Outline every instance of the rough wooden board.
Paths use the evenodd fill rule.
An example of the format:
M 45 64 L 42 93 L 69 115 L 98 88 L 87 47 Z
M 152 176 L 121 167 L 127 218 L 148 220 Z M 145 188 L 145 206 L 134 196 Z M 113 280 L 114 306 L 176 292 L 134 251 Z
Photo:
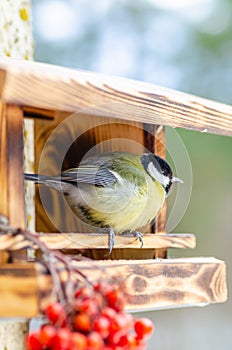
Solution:
M 217 303 L 226 301 L 227 297 L 226 278 L 226 267 L 224 262 L 213 258 L 186 258 L 184 259 L 165 259 L 134 261 L 89 261 L 77 263 L 82 272 L 86 274 L 90 280 L 95 281 L 99 278 L 108 279 L 111 281 L 113 277 L 120 279 L 125 292 L 127 303 L 126 309 L 131 310 L 144 311 L 149 309 L 173 308 L 183 306 L 196 306 L 209 303 Z M 25 316 L 30 317 L 35 316 L 37 312 L 38 292 L 41 298 L 39 307 L 44 308 L 50 300 L 53 285 L 50 276 L 44 273 L 44 268 L 40 263 L 36 263 L 36 269 L 39 274 L 36 278 L 33 271 L 35 264 L 21 265 L 17 265 L 13 264 L 0 266 L 0 298 L 2 302 L 0 304 L 0 316 Z M 35 287 L 35 282 L 38 287 Z
M 38 289 L 36 276 L 36 272 L 33 265 L 29 264 L 9 264 L 5 265 L 0 265 L 0 296 L 1 300 L 0 307 L 0 317 L 31 317 L 37 315 L 39 312 Z
M 24 194 L 23 165 L 23 115 L 21 107 L 16 105 L 10 105 L 2 103 L 1 105 L 0 126 L 0 184 L 1 190 L 0 213 L 7 217 L 10 225 L 17 227 L 25 228 Z M 25 252 L 23 254 L 19 254 L 13 259 L 25 259 Z M 0 260 L 5 261 L 9 258 L 5 254 L 5 257 L 1 256 Z
M 43 234 L 40 239 L 49 247 L 53 249 L 88 249 L 99 248 L 108 249 L 108 235 L 94 234 Z M 143 239 L 143 247 L 140 249 L 147 249 L 152 248 L 156 249 L 169 248 L 195 248 L 196 244 L 196 239 L 194 235 L 188 234 L 169 234 L 165 235 L 161 234 L 157 235 L 151 234 L 144 234 Z M 128 237 L 120 235 L 115 236 L 115 243 L 114 248 L 140 248 L 141 244 L 139 240 L 133 237 Z
M 225 135 L 232 135 L 232 107 L 230 106 L 154 85 L 122 78 L 109 76 L 39 63 L 31 62 L 16 61 L 9 58 L 1 58 L 0 69 L 5 70 L 7 74 L 6 81 L 2 94 L 2 98 L 5 102 L 52 110 L 58 110 L 76 112 L 87 108 L 86 113 L 98 116 L 104 116 L 153 124 L 184 128 Z
M 8 191 L 7 193 L 8 179 L 7 158 L 7 135 L 6 130 L 7 126 L 6 121 L 6 105 L 2 103 L 0 105 L 0 159 L 0 181 L 1 191 L 0 210 L 0 214 L 5 215 L 3 216 L 8 216 L 8 205 L 7 201 Z
M 25 106 L 21 107 L 23 108 L 24 117 L 27 118 L 44 119 L 53 120 L 55 116 L 56 111 L 52 110 L 48 110 L 31 107 Z
M 226 275 L 226 266 L 224 262 L 213 258 L 186 258 L 182 259 L 167 259 L 128 261 L 103 261 L 95 263 L 92 270 L 87 262 L 79 264 L 82 271 L 88 275 L 90 279 L 95 280 L 101 277 L 105 279 L 115 277 L 123 280 L 125 291 L 125 296 L 128 302 L 127 307 L 128 310 L 141 310 L 196 305 L 207 303 L 224 302 L 227 298 Z M 97 266 L 105 268 L 105 274 L 100 270 Z
M 8 210 L 9 224 L 13 226 L 24 228 L 25 226 L 24 182 L 23 157 L 23 114 L 22 110 L 20 106 L 14 105 L 6 105 L 6 114 L 7 126 L 6 130 L 7 134 L 7 143 L 8 147 L 7 151 L 8 193 Z
M 23 168 L 23 116 L 21 108 L 15 105 L 9 105 L 1 104 L 0 137 L 0 182 L 1 190 L 0 213 L 8 217 L 9 219 L 9 224 L 24 228 L 25 227 L 24 206 Z
M 97 247 L 99 249 L 108 249 L 108 234 L 68 233 L 42 233 L 44 234 L 39 234 L 40 240 L 46 244 L 51 249 L 93 249 Z M 157 235 L 153 234 L 144 234 L 143 239 L 143 247 L 140 249 L 147 249 L 152 248 L 156 249 L 183 248 L 188 248 L 193 249 L 196 245 L 196 237 L 192 234 L 161 234 Z M 13 250 L 22 249 L 29 246 L 22 235 L 13 236 L 9 234 L 10 235 L 0 235 L 0 250 Z M 129 249 L 140 248 L 141 244 L 136 238 L 128 236 L 116 235 L 114 248 L 127 248 Z

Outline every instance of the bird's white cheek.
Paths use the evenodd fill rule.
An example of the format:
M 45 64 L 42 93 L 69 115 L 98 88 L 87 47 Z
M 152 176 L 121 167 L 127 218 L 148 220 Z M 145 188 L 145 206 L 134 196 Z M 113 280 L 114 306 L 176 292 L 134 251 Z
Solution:
M 168 177 L 163 175 L 164 174 L 161 174 L 153 164 L 154 163 L 149 163 L 148 168 L 149 169 L 147 169 L 150 175 L 156 180 L 162 184 L 162 186 L 166 187 L 169 183 L 169 181 L 170 181 Z

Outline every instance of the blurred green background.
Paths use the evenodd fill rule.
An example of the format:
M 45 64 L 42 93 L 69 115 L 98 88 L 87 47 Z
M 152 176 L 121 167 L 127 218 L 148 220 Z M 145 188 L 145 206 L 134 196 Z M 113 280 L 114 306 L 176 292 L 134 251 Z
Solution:
M 35 60 L 77 68 L 132 78 L 168 87 L 229 104 L 232 102 L 232 0 L 226 0 L 116 0 L 102 0 L 95 2 L 88 0 L 32 0 L 34 37 L 35 41 Z M 179 232 L 194 232 L 197 237 L 197 246 L 195 250 L 171 251 L 169 256 L 213 256 L 226 261 L 228 269 L 228 286 L 231 291 L 231 268 L 232 262 L 231 245 L 232 207 L 231 203 L 232 193 L 232 138 L 177 129 L 190 157 L 193 175 L 193 187 L 189 205 L 184 216 L 174 231 Z M 179 349 L 232 350 L 232 304 L 230 293 L 228 302 L 200 308 L 189 308 L 150 312 L 146 314 L 154 320 L 156 328 L 153 338 L 149 343 L 148 350 Z M 168 143 L 172 145 L 172 134 L 167 130 Z

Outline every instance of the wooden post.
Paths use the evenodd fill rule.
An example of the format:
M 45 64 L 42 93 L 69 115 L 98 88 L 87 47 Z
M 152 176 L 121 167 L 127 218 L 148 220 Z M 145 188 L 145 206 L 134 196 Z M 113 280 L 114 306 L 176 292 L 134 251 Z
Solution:
M 1 190 L 0 213 L 8 217 L 10 224 L 15 226 L 25 228 L 25 218 L 23 184 L 23 115 L 22 110 L 19 106 L 2 104 L 1 106 L 0 123 L 1 131 L 0 146 L 0 182 Z M 28 321 L 15 319 L 12 318 L 7 321 L 0 320 L 0 350 L 23 350 L 25 335 L 28 328 Z M 25 259 L 25 254 L 23 255 L 17 251 L 12 254 L 14 261 L 18 261 L 17 257 Z M 1 263 L 8 258 L 6 254 L 2 254 L 1 257 Z
M 8 217 L 10 224 L 18 226 L 25 227 L 25 222 L 23 174 L 23 116 L 22 109 L 18 106 L 4 103 L 0 100 L 0 133 L 1 137 L 0 144 L 0 177 L 1 193 L 0 212 Z M 32 58 L 33 47 L 32 42 L 32 33 L 30 23 L 30 0 L 18 0 L 17 3 L 13 0 L 0 0 L 0 14 L 1 20 L 0 35 L 2 39 L 0 51 L 0 56 L 6 56 L 15 58 L 28 60 Z M 6 322 L 0 322 L 0 350 L 23 350 L 25 346 L 24 342 L 26 333 L 28 328 L 28 321 L 15 319 L 11 319 Z M 33 147 L 34 138 L 33 135 L 33 121 L 26 121 L 24 127 L 26 158 L 28 160 L 25 167 L 27 170 L 31 169 L 31 162 L 34 154 L 28 151 Z M 33 187 L 30 183 L 27 187 L 26 195 L 28 206 L 29 227 L 33 230 L 33 191 Z M 5 80 L 4 72 L 0 72 L 0 99 Z M 5 262 L 8 257 L 5 253 L 0 253 L 0 263 Z

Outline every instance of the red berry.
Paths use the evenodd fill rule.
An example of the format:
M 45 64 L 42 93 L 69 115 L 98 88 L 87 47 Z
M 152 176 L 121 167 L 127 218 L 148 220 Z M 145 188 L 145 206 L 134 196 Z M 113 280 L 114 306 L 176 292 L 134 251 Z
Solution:
M 54 341 L 56 334 L 56 330 L 54 326 L 50 325 L 44 325 L 41 329 L 39 333 L 39 339 L 40 341 L 43 346 L 48 347 L 52 347 L 54 343 Z
M 38 332 L 34 332 L 32 333 L 27 336 L 26 343 L 26 350 L 42 350 L 42 345 L 39 339 L 39 334 Z
M 98 292 L 102 290 L 102 283 L 100 282 L 96 283 L 95 283 L 93 287 L 94 287 L 94 291 Z
M 74 350 L 86 350 L 87 348 L 87 338 L 84 334 L 77 332 L 75 332 L 71 334 L 71 349 Z
M 79 299 L 80 300 L 76 300 L 75 305 L 75 310 L 79 312 L 85 312 L 94 317 L 96 316 L 99 311 L 98 304 L 97 306 L 96 300 L 92 299 L 87 299 L 83 300 Z
M 99 333 L 102 337 L 104 339 L 108 337 L 110 328 L 110 322 L 108 318 L 104 316 L 101 316 L 94 320 L 93 325 L 93 330 Z
M 75 330 L 78 331 L 87 333 L 90 332 L 91 328 L 91 321 L 89 315 L 85 313 L 81 312 L 74 317 L 73 324 Z
M 105 296 L 107 300 L 108 304 L 108 306 L 112 308 L 118 312 L 123 311 L 124 307 L 124 299 L 122 295 L 119 290 L 115 289 L 114 289 L 106 292 Z
M 92 293 L 92 290 L 91 289 L 86 287 L 83 287 L 79 289 L 75 292 L 75 298 L 82 298 L 80 299 L 84 300 L 91 297 Z
M 106 307 L 102 309 L 101 315 L 106 317 L 110 320 L 113 320 L 114 319 L 116 314 L 117 314 L 115 310 L 109 307 Z
M 88 349 L 93 350 L 101 350 L 103 347 L 103 340 L 100 334 L 94 331 L 90 333 L 87 338 L 88 344 Z
M 119 343 L 120 346 L 130 348 L 128 349 L 133 349 L 135 348 L 137 343 L 135 338 L 133 334 L 128 333 L 124 335 L 120 338 Z
M 58 325 L 62 327 L 66 325 L 66 318 L 63 306 L 59 303 L 57 302 L 48 305 L 45 310 L 45 313 L 48 319 L 54 324 Z
M 99 282 L 94 285 L 94 290 L 97 292 L 101 292 L 99 293 L 105 294 L 106 291 L 110 289 L 112 290 L 113 288 L 113 286 L 108 284 L 104 282 Z
M 114 347 L 116 347 L 119 343 L 120 340 L 123 335 L 121 331 L 116 331 L 118 332 L 110 332 L 110 333 L 106 340 L 107 345 Z
M 151 336 L 154 329 L 154 326 L 151 320 L 147 318 L 142 318 L 135 321 L 134 325 L 134 329 L 137 335 L 137 338 L 138 340 L 149 337 Z
M 69 329 L 65 328 L 60 328 L 62 329 L 58 329 L 56 335 L 54 339 L 54 344 L 53 349 L 56 350 L 70 350 L 71 346 L 71 333 Z
M 122 332 L 125 334 L 129 329 L 128 324 L 128 320 L 126 316 L 125 315 L 127 314 L 117 313 L 114 318 L 111 322 L 110 329 L 110 331 L 115 332 L 121 331 Z

